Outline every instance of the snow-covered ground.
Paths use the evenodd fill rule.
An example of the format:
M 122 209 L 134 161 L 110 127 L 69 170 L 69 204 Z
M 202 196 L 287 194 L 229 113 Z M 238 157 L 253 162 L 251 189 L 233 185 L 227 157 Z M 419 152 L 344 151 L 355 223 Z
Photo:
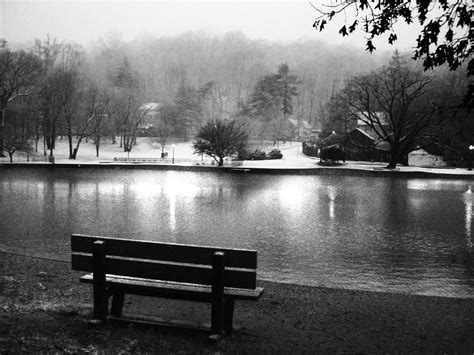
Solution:
M 54 153 L 55 163 L 90 163 L 113 162 L 115 158 L 134 158 L 161 159 L 161 148 L 157 138 L 138 138 L 138 144 L 134 146 L 131 152 L 127 153 L 117 144 L 106 143 L 101 146 L 98 158 L 93 142 L 82 142 L 79 148 L 76 160 L 70 160 L 67 139 L 58 139 Z M 241 166 L 247 168 L 267 168 L 292 169 L 325 168 L 318 165 L 319 158 L 308 157 L 302 154 L 302 147 L 300 142 L 280 142 L 278 146 L 283 155 L 283 159 L 275 160 L 251 161 L 243 161 Z M 213 163 L 211 158 L 193 154 L 192 141 L 187 142 L 172 140 L 165 145 L 165 150 L 168 154 L 168 159 L 158 163 L 171 165 L 174 154 L 175 164 L 191 165 L 202 164 L 209 165 Z M 406 167 L 399 165 L 396 170 L 401 171 L 424 172 L 439 174 L 468 175 L 474 177 L 474 171 L 463 168 L 430 168 L 410 166 Z M 371 170 L 384 170 L 386 163 L 372 162 L 362 162 L 348 161 L 340 167 L 352 169 Z M 30 162 L 43 162 L 48 161 L 40 145 L 39 152 L 30 154 Z M 14 157 L 14 162 L 27 162 L 27 155 L 16 153 Z M 277 147 L 272 144 L 260 145 L 261 150 L 269 151 Z M 9 157 L 0 158 L 0 163 L 9 163 Z

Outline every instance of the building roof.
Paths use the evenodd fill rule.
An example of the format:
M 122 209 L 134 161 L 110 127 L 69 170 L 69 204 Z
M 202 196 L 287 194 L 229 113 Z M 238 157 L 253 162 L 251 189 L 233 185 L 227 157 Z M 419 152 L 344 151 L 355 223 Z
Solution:
M 161 105 L 158 103 L 145 103 L 140 106 L 140 110 L 147 111 L 157 111 Z
M 312 128 L 310 124 L 307 121 L 303 120 L 299 123 L 301 124 L 300 126 L 301 128 L 311 130 Z M 294 127 L 298 127 L 298 120 L 290 118 L 288 120 Z
M 357 123 L 358 126 L 367 126 L 367 124 L 361 119 L 363 119 L 367 120 L 367 116 L 372 115 L 376 116 L 379 121 L 380 121 L 382 125 L 387 125 L 388 122 L 386 118 L 386 113 L 384 112 L 379 111 L 373 112 L 363 111 L 365 112 L 358 112 L 357 115 L 358 116 Z
M 355 128 L 355 129 L 349 132 L 348 135 L 350 140 L 352 144 L 361 148 L 372 148 L 374 145 L 375 139 L 368 134 L 362 130 L 358 128 Z

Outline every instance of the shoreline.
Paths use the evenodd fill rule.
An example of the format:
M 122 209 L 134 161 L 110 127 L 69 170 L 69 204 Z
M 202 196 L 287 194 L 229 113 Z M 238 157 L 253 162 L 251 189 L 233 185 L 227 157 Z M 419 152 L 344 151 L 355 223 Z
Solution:
M 283 159 L 265 160 L 226 161 L 225 167 L 217 167 L 211 158 L 194 154 L 191 141 L 176 140 L 168 142 L 165 150 L 168 154 L 168 158 L 161 159 L 161 147 L 153 137 L 140 137 L 131 152 L 127 153 L 117 144 L 106 144 L 101 146 L 100 157 L 96 157 L 96 150 L 92 142 L 83 142 L 80 146 L 79 154 L 76 160 L 69 159 L 69 148 L 66 140 L 57 140 L 54 152 L 54 163 L 48 162 L 50 157 L 39 152 L 35 152 L 27 156 L 23 153 L 14 154 L 14 163 L 10 163 L 8 157 L 0 158 L 0 168 L 30 166 L 48 168 L 52 166 L 59 168 L 78 168 L 82 167 L 106 169 L 135 169 L 191 171 L 220 172 L 242 174 L 274 174 L 347 176 L 394 177 L 474 180 L 474 171 L 466 168 L 456 168 L 404 166 L 399 165 L 393 170 L 386 169 L 387 163 L 363 161 L 348 161 L 338 166 L 322 166 L 318 164 L 319 158 L 307 156 L 301 153 L 301 142 L 292 142 L 280 143 L 279 148 L 283 154 Z M 271 142 L 260 143 L 262 151 L 277 148 Z
M 156 327 L 120 327 L 112 324 L 99 329 L 86 326 L 92 311 L 91 288 L 78 282 L 81 273 L 70 271 L 69 263 L 0 253 L 2 272 L 0 301 L 3 315 L 0 319 L 0 352 L 33 351 L 96 352 L 150 352 L 195 354 L 200 353 L 262 354 L 322 353 L 471 353 L 474 349 L 474 300 L 470 299 L 347 290 L 258 281 L 259 285 L 265 287 L 264 296 L 257 302 L 237 302 L 235 313 L 236 332 L 219 345 L 209 345 L 205 333 L 178 328 Z M 140 297 L 127 296 L 125 312 L 136 314 L 150 314 L 171 319 L 206 322 L 210 316 L 207 304 Z
M 117 163 L 113 161 L 88 162 L 72 161 L 68 162 L 47 163 L 43 162 L 26 162 L 0 163 L 0 168 L 21 168 L 32 167 L 46 169 L 61 169 L 66 168 L 73 169 L 78 168 L 101 169 L 119 169 L 128 170 L 132 169 L 155 170 L 164 170 L 223 173 L 250 174 L 275 174 L 298 175 L 344 176 L 385 177 L 421 178 L 432 179 L 451 179 L 474 180 L 474 172 L 468 171 L 461 173 L 454 172 L 461 169 L 436 169 L 436 171 L 421 171 L 422 168 L 407 170 L 403 170 L 399 168 L 395 170 L 389 170 L 378 167 L 362 166 L 350 166 L 324 167 L 320 166 L 312 167 L 301 167 L 267 166 L 254 166 L 259 164 L 236 166 L 223 166 L 223 167 L 204 165 L 164 164 L 156 164 L 135 162 Z

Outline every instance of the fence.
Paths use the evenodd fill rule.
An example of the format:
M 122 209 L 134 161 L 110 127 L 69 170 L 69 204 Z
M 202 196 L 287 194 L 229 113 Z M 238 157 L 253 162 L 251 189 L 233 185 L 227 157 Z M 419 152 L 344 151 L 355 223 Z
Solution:
M 200 159 L 180 158 L 176 158 L 172 159 L 168 158 L 141 158 L 119 157 L 114 157 L 114 162 L 146 163 L 161 164 L 178 164 L 201 165 L 217 165 L 214 159 Z M 229 166 L 242 166 L 242 161 L 230 161 L 232 160 L 224 160 L 224 165 Z

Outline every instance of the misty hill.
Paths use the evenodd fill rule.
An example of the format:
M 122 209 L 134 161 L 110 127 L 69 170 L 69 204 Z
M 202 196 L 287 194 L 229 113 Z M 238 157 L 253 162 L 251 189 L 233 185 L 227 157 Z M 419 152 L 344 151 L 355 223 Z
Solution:
M 280 64 L 287 63 L 292 73 L 299 77 L 299 94 L 295 103 L 295 115 L 315 125 L 323 116 L 323 104 L 343 85 L 344 79 L 357 73 L 367 72 L 376 67 L 382 65 L 390 53 L 380 52 L 372 54 L 350 47 L 333 45 L 318 41 L 303 40 L 284 43 L 249 39 L 241 32 L 231 32 L 221 36 L 212 36 L 193 32 L 189 32 L 178 36 L 160 38 L 144 36 L 130 42 L 122 42 L 118 36 L 111 35 L 98 41 L 88 51 L 96 69 L 104 78 L 118 68 L 123 58 L 127 57 L 139 74 L 145 95 L 144 101 L 157 102 L 173 101 L 179 86 L 183 81 L 198 88 L 208 82 L 214 82 L 213 93 L 214 99 L 221 104 L 226 115 L 232 115 L 237 110 L 238 104 L 246 102 L 258 79 L 275 71 Z
M 142 36 L 128 42 L 122 40 L 120 34 L 112 33 L 98 40 L 86 48 L 88 61 L 87 70 L 92 72 L 94 76 L 105 82 L 110 78 L 126 57 L 140 77 L 140 84 L 143 94 L 143 102 L 171 102 L 176 95 L 179 85 L 183 82 L 196 88 L 213 81 L 213 98 L 222 108 L 223 115 L 231 116 L 237 111 L 239 103 L 245 103 L 259 78 L 276 71 L 280 64 L 287 63 L 292 74 L 299 78 L 298 95 L 294 103 L 294 116 L 301 120 L 305 120 L 317 127 L 324 117 L 324 105 L 334 93 L 342 87 L 345 79 L 355 74 L 369 71 L 385 63 L 392 53 L 379 51 L 371 54 L 358 48 L 331 44 L 320 41 L 304 39 L 290 42 L 274 42 L 266 40 L 252 40 L 240 32 L 230 32 L 222 36 L 213 36 L 200 32 L 187 32 L 177 36 L 160 37 Z M 13 50 L 33 48 L 31 44 L 9 42 L 8 47 Z

